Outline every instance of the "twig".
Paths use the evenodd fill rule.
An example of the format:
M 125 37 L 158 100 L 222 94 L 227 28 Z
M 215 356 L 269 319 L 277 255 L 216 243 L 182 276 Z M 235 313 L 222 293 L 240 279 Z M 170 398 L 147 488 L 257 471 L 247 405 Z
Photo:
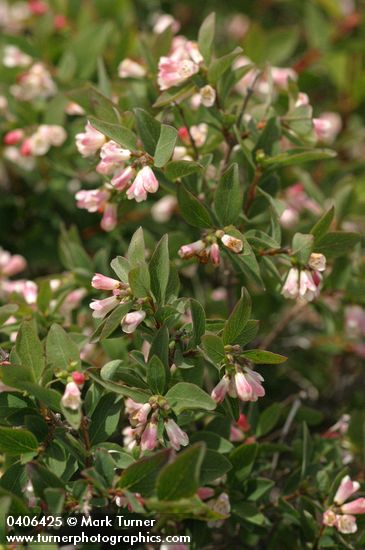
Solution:
M 283 427 L 279 441 L 282 444 L 289 432 L 298 410 L 301 405 L 301 401 L 298 397 L 293 403 L 288 415 L 285 423 Z M 274 454 L 271 467 L 271 472 L 274 472 L 277 466 L 279 458 L 280 453 L 278 452 Z
M 259 347 L 262 349 L 267 349 L 270 345 L 276 338 L 286 327 L 289 322 L 294 318 L 306 307 L 306 303 L 296 303 L 291 309 L 287 310 L 281 321 L 278 322 L 272 332 L 271 332 L 264 338 Z
M 249 211 L 253 201 L 255 200 L 257 186 L 262 174 L 262 168 L 259 166 L 257 166 L 255 172 L 253 180 L 249 188 L 247 195 L 246 204 L 245 202 L 244 211 L 246 215 Z
M 245 111 L 248 105 L 249 101 L 253 94 L 255 90 L 254 89 L 256 84 L 258 80 L 261 76 L 263 71 L 259 71 L 256 75 L 251 85 L 248 87 L 246 95 L 240 112 L 238 116 L 237 125 L 238 129 L 240 127 Z
M 199 152 L 195 141 L 192 135 L 191 134 L 190 128 L 188 123 L 184 112 L 182 108 L 179 104 L 176 103 L 174 104 L 178 111 L 182 119 L 184 125 L 188 133 L 189 139 L 191 143 L 194 153 L 195 160 L 199 159 Z

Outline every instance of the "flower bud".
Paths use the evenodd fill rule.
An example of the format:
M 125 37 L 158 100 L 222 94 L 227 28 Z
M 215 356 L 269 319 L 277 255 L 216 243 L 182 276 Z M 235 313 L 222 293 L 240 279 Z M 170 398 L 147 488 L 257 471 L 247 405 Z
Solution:
M 201 101 L 202 105 L 208 108 L 213 106 L 215 102 L 216 98 L 216 93 L 215 89 L 211 86 L 210 85 L 206 85 L 200 89 Z
M 225 374 L 222 378 L 212 391 L 211 394 L 211 398 L 217 403 L 222 403 L 225 398 L 227 392 L 229 387 L 230 382 L 230 378 L 226 375 Z
M 24 137 L 24 131 L 21 129 L 16 129 L 6 133 L 4 137 L 4 144 L 9 145 L 15 145 L 21 141 Z
M 119 304 L 119 302 L 115 296 L 113 296 L 100 300 L 95 300 L 90 303 L 90 308 L 93 309 L 93 318 L 99 319 L 103 318 Z
M 213 243 L 210 248 L 210 258 L 213 265 L 219 265 L 220 263 L 220 251 L 219 246 L 217 243 Z
M 194 257 L 192 256 L 199 255 L 206 247 L 205 241 L 199 240 L 192 243 L 185 245 L 181 246 L 178 252 L 179 256 L 184 259 L 188 259 Z
M 78 371 L 74 371 L 72 374 L 72 378 L 75 383 L 80 386 L 82 386 L 85 382 L 85 376 L 83 372 Z
M 359 498 L 351 502 L 346 503 L 341 506 L 341 511 L 346 514 L 365 514 L 365 498 Z M 352 484 L 352 488 L 356 487 L 355 491 L 359 489 L 359 485 L 356 481 Z
M 326 269 L 326 258 L 323 254 L 319 253 L 312 253 L 310 256 L 308 264 L 311 269 L 322 272 Z
M 121 285 L 120 281 L 117 280 L 99 273 L 95 273 L 95 274 L 92 279 L 91 284 L 93 288 L 100 290 L 105 290 L 110 291 L 115 290 L 115 289 L 120 287 Z
M 123 332 L 129 334 L 134 332 L 141 322 L 145 319 L 146 315 L 145 311 L 141 310 L 132 312 L 126 314 L 121 323 Z
M 105 231 L 111 231 L 116 227 L 117 223 L 117 205 L 114 203 L 107 203 L 104 209 L 104 211 L 102 219 L 100 224 L 101 228 Z
M 146 74 L 146 69 L 140 64 L 126 57 L 118 66 L 118 76 L 121 78 L 126 78 L 130 77 L 135 78 L 143 78 Z
M 141 439 L 141 450 L 144 451 L 148 450 L 151 451 L 155 449 L 157 445 L 157 423 L 155 422 L 149 422 L 143 432 Z

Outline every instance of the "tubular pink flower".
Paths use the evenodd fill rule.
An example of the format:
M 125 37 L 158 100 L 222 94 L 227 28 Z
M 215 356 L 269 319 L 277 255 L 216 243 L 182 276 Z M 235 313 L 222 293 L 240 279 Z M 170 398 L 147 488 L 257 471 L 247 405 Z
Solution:
M 346 514 L 364 514 L 365 512 L 365 498 L 359 498 L 355 500 L 347 503 L 346 503 L 341 506 L 341 511 Z M 354 482 L 355 485 L 358 482 Z M 357 490 L 358 488 L 354 489 Z
M 229 388 L 230 380 L 230 378 L 225 374 L 219 382 L 214 388 L 211 393 L 211 398 L 217 403 L 222 403 L 225 398 L 226 395 Z
M 20 255 L 12 255 L 8 252 L 0 249 L 0 275 L 4 275 L 8 277 L 12 276 L 22 271 L 27 267 L 27 263 L 24 257 Z
M 126 78 L 130 77 L 135 78 L 143 78 L 146 74 L 146 69 L 140 64 L 128 58 L 124 58 L 126 59 L 122 60 L 118 67 L 118 76 L 121 78 Z
M 188 445 L 189 441 L 188 435 L 179 427 L 173 419 L 168 419 L 165 423 L 165 428 L 171 445 L 176 451 L 180 450 L 180 447 Z
M 155 449 L 157 445 L 157 424 L 154 422 L 149 422 L 144 430 L 142 434 L 141 441 L 141 450 L 144 451 L 149 450 L 151 451 Z
M 66 386 L 63 396 L 62 395 L 61 401 L 64 407 L 73 410 L 78 410 L 81 405 L 81 394 L 80 390 L 78 386 L 75 382 L 69 382 Z
M 347 474 L 341 481 L 341 482 L 334 497 L 334 502 L 338 505 L 342 504 L 353 494 L 359 490 L 360 484 L 356 481 L 353 482 Z
M 98 166 L 97 169 L 98 172 L 104 174 L 110 174 L 126 161 L 130 159 L 131 155 L 131 150 L 121 148 L 114 140 L 110 140 L 101 147 L 100 154 L 101 161 Z
M 99 273 L 95 273 L 95 274 L 92 279 L 91 284 L 92 287 L 99 290 L 105 290 L 110 291 L 120 287 L 121 282 L 117 280 Z
M 134 332 L 136 330 L 140 323 L 142 323 L 146 316 L 146 315 L 145 311 L 141 310 L 137 311 L 131 312 L 125 315 L 121 323 L 123 332 L 130 334 Z
M 289 79 L 296 81 L 298 77 L 297 73 L 293 69 L 289 68 L 284 68 L 272 67 L 271 72 L 272 78 L 275 85 L 280 89 L 287 89 L 289 81 Z
M 93 189 L 91 190 L 81 190 L 77 192 L 75 196 L 77 203 L 77 207 L 85 209 L 91 213 L 103 210 L 108 199 L 110 195 L 109 191 L 97 189 Z
M 99 300 L 95 300 L 90 303 L 90 308 L 94 310 L 92 316 L 97 319 L 102 319 L 120 303 L 118 299 L 114 296 Z
M 197 491 L 197 495 L 201 500 L 205 500 L 209 499 L 213 497 L 215 492 L 213 488 L 207 487 L 200 487 Z
M 220 251 L 219 246 L 217 243 L 213 243 L 210 248 L 210 255 L 211 261 L 213 265 L 219 265 L 220 263 Z
M 192 257 L 201 253 L 206 247 L 205 241 L 199 240 L 192 243 L 185 245 L 181 246 L 178 252 L 179 256 L 184 259 L 188 259 Z
M 20 129 L 15 129 L 6 133 L 3 140 L 5 145 L 15 145 L 21 141 L 24 137 L 24 130 Z
M 111 180 L 111 184 L 119 191 L 121 191 L 125 190 L 128 185 L 135 174 L 135 170 L 130 166 L 126 167 L 128 168 L 124 168 L 119 171 L 115 174 Z
M 151 411 L 151 405 L 148 403 L 144 403 L 141 407 L 133 416 L 133 417 L 137 422 L 138 425 L 145 425 L 147 422 L 148 416 Z
M 146 166 L 139 171 L 134 181 L 127 191 L 127 196 L 128 200 L 135 199 L 137 203 L 147 199 L 147 193 L 156 193 L 159 187 L 158 181 L 154 174 L 152 170 L 149 166 Z
M 262 385 L 263 377 L 258 373 L 250 369 L 246 368 L 244 373 L 241 371 L 237 371 L 235 375 L 235 384 L 238 398 L 243 401 L 257 401 L 258 397 L 262 397 L 265 395 L 265 391 Z
M 88 121 L 85 127 L 85 132 L 77 134 L 75 138 L 76 142 L 76 146 L 80 154 L 85 157 L 92 156 L 102 147 L 106 140 L 105 136 L 91 125 Z
M 117 223 L 117 205 L 114 203 L 107 203 L 105 206 L 102 219 L 100 224 L 101 228 L 105 231 L 111 231 L 116 227 Z
M 162 223 L 169 221 L 177 206 L 177 200 L 175 196 L 171 195 L 166 195 L 158 201 L 152 206 L 151 211 L 151 215 L 154 221 Z
M 168 57 L 161 57 L 158 66 L 158 84 L 161 90 L 166 90 L 183 82 L 191 76 L 199 71 L 199 66 L 190 59 L 176 60 L 172 56 Z

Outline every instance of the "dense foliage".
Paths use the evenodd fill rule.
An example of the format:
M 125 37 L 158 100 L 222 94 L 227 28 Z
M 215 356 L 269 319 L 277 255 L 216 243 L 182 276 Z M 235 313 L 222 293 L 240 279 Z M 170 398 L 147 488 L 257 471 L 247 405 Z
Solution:
M 363 482 L 365 438 L 363 359 L 365 355 L 365 267 L 361 236 L 364 224 L 364 66 L 362 13 L 351 1 L 255 2 L 243 16 L 240 2 L 232 2 L 230 15 L 219 13 L 221 2 L 208 3 L 219 12 L 201 14 L 196 2 L 60 1 L 0 2 L 1 54 L 0 73 L 1 191 L 0 308 L 1 332 L 0 391 L 0 500 L 3 513 L 64 514 L 131 511 L 159 519 L 158 533 L 191 536 L 190 548 L 360 548 L 365 546 Z

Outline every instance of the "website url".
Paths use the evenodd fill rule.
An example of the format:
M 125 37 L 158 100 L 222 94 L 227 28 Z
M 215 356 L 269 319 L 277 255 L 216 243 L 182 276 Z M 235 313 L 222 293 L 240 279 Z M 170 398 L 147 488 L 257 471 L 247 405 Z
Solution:
M 9 544 L 73 544 L 71 545 L 103 543 L 115 546 L 122 543 L 129 544 L 131 548 L 137 544 L 147 543 L 156 544 L 166 543 L 164 544 L 189 544 L 191 541 L 191 537 L 187 535 L 171 535 L 164 537 L 152 534 L 139 532 L 138 534 L 130 535 L 104 535 L 100 533 L 92 536 L 82 532 L 76 535 L 57 535 L 41 533 L 34 535 L 6 535 L 6 542 Z

